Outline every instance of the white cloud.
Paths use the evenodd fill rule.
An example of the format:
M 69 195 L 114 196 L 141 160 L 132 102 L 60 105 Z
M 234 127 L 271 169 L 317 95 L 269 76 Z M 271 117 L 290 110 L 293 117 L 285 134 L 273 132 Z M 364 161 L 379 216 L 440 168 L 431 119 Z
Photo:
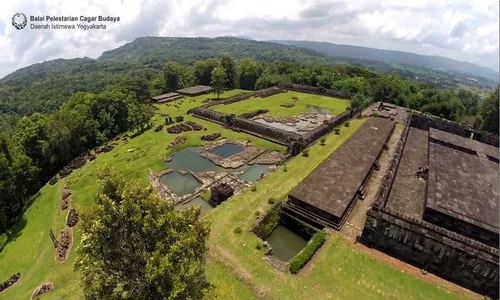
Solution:
M 82 57 L 86 56 L 96 58 L 104 51 L 115 48 L 140 36 L 200 36 L 243 35 L 263 40 L 278 39 L 312 40 L 398 50 L 430 55 L 438 55 L 472 62 L 498 70 L 499 58 L 499 35 L 498 2 L 489 0 L 469 1 L 430 1 L 370 0 L 360 1 L 337 0 L 325 1 L 283 0 L 192 0 L 188 1 L 174 0 L 114 0 L 106 1 L 27 0 L 12 2 L 3 1 L 0 16 L 0 77 L 20 68 L 49 59 Z M 11 26 L 12 14 L 21 12 L 27 15 L 82 16 L 119 16 L 121 21 L 114 23 L 106 23 L 108 29 L 87 31 L 77 30 L 17 30 Z

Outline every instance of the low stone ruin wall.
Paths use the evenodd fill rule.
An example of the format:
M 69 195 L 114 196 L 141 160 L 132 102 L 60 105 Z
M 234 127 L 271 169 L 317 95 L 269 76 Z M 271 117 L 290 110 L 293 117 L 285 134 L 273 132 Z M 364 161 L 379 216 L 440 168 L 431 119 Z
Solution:
M 499 136 L 496 135 L 488 132 L 478 131 L 480 132 L 475 132 L 473 138 L 474 140 L 487 144 L 497 147 L 499 147 Z
M 380 211 L 372 210 L 368 211 L 365 226 L 362 233 L 361 240 L 365 243 L 389 254 L 458 284 L 464 287 L 485 295 L 498 299 L 499 293 L 499 277 L 498 250 L 429 223 L 409 218 L 385 209 Z
M 1 283 L 0 284 L 0 293 L 2 292 L 8 288 L 14 285 L 14 284 L 18 282 L 18 281 L 21 277 L 21 273 L 17 273 L 13 275 L 9 278 L 9 279 Z
M 280 220 L 280 213 L 282 205 L 282 202 L 278 202 L 271 207 L 266 214 L 259 217 L 251 229 L 252 232 L 257 235 L 260 239 L 264 240 L 271 234 L 275 227 L 279 224 Z
M 390 192 L 392 188 L 402 155 L 406 142 L 410 128 L 410 125 L 412 116 L 411 111 L 406 120 L 403 131 L 397 143 L 396 149 L 393 157 L 377 192 L 376 199 L 373 205 L 375 208 L 384 207 L 387 202 Z
M 207 109 L 201 106 L 188 110 L 187 114 L 193 114 L 198 117 L 200 117 L 219 123 L 225 124 L 227 119 L 229 115 L 215 111 Z
M 289 90 L 300 92 L 314 94 L 323 95 L 344 99 L 351 99 L 352 95 L 353 94 L 343 92 L 338 90 L 322 88 L 323 87 L 316 87 L 304 85 L 296 84 L 285 83 L 281 83 L 277 85 L 280 89 Z
M 54 288 L 54 285 L 50 282 L 46 282 L 48 283 L 45 283 L 40 286 L 34 291 L 32 296 L 31 299 L 40 299 L 37 297 L 39 297 L 44 294 L 51 292 Z
M 237 95 L 224 99 L 215 101 L 211 101 L 199 107 L 206 108 L 208 108 L 214 106 L 223 104 L 226 105 L 249 99 L 249 98 L 256 97 L 266 98 L 277 94 L 285 92 L 285 91 L 280 88 L 276 87 L 269 87 L 271 88 L 267 88 L 260 90 L 256 91 Z

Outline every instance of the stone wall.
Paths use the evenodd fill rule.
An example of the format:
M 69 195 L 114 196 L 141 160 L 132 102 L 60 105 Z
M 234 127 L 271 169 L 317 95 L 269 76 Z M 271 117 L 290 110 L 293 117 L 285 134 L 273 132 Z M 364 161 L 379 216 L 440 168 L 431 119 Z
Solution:
M 211 101 L 199 107 L 206 108 L 208 108 L 214 106 L 223 104 L 226 105 L 249 99 L 249 98 L 256 97 L 262 97 L 260 98 L 270 97 L 270 96 L 285 92 L 285 91 L 277 87 L 269 87 L 271 88 L 262 89 L 257 91 L 246 93 L 240 94 L 224 99 L 213 101 Z
M 315 228 L 308 224 L 282 211 L 280 213 L 280 224 L 284 226 L 292 231 L 306 240 L 308 240 L 320 229 L 316 228 Z
M 282 202 L 278 202 L 271 207 L 265 215 L 259 217 L 251 229 L 252 232 L 257 235 L 260 239 L 264 240 L 271 234 L 275 227 L 279 224 L 280 220 L 280 214 Z
M 464 125 L 434 116 L 429 114 L 425 114 L 420 112 L 413 112 L 411 126 L 421 129 L 426 130 L 430 127 L 455 134 L 463 137 L 470 138 L 473 132 L 473 139 L 477 141 L 497 147 L 499 147 L 499 136 L 488 132 L 476 130 L 468 127 Z
M 277 85 L 277 86 L 282 89 L 289 90 L 306 93 L 322 95 L 334 97 L 344 99 L 351 99 L 352 95 L 354 94 L 347 93 L 337 90 L 311 86 L 296 84 L 285 83 L 281 83 Z
M 456 283 L 467 288 L 498 299 L 499 279 L 498 250 L 452 232 L 425 222 L 408 218 L 387 210 L 370 210 L 367 214 L 367 218 L 361 238 L 363 242 L 378 249 Z
M 387 202 L 399 165 L 409 132 L 412 117 L 412 113 L 409 111 L 404 127 L 403 131 L 397 143 L 396 149 L 394 155 L 386 172 L 379 188 L 377 192 L 376 200 L 372 206 L 376 209 L 380 207 L 384 207 Z
M 499 235 L 490 230 L 485 229 L 468 222 L 465 222 L 457 218 L 455 218 L 437 211 L 429 208 L 426 208 L 423 215 L 423 220 L 437 225 L 444 228 L 448 229 L 470 238 L 481 242 L 492 247 L 499 248 Z
M 245 130 L 262 135 L 267 136 L 280 141 L 284 143 L 284 144 L 288 144 L 292 141 L 296 141 L 301 139 L 300 135 L 293 132 L 290 132 L 273 127 L 250 120 L 243 119 L 239 118 L 234 118 L 232 125 L 233 126 L 239 129 Z
M 352 109 L 346 111 L 339 115 L 335 117 L 331 118 L 328 124 L 323 124 L 317 127 L 306 134 L 302 137 L 303 143 L 306 147 L 312 143 L 322 136 L 330 132 L 337 126 L 352 118 L 357 115 L 361 111 L 358 109 Z

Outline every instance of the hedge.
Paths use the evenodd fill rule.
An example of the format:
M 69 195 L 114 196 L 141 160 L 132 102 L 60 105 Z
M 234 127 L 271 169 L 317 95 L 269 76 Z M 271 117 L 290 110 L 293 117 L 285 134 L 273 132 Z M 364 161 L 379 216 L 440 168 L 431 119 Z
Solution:
M 308 243 L 291 261 L 289 265 L 290 272 L 293 274 L 297 274 L 300 269 L 310 260 L 317 250 L 321 247 L 325 240 L 326 236 L 325 231 L 321 230 L 314 234 L 311 239 Z

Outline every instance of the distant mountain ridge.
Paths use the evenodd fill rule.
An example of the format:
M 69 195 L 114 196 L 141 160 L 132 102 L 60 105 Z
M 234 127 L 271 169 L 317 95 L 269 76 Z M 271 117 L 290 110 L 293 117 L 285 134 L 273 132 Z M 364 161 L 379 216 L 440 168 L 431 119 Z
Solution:
M 325 42 L 302 41 L 282 40 L 271 40 L 271 42 L 287 45 L 301 47 L 317 51 L 321 53 L 327 54 L 335 58 L 349 57 L 352 58 L 409 65 L 438 70 L 443 70 L 461 73 L 486 78 L 498 82 L 499 78 L 499 72 L 489 68 L 484 67 L 468 62 L 460 61 L 444 57 L 436 56 L 428 56 L 407 52 L 392 50 L 385 50 L 365 47 L 337 44 Z

